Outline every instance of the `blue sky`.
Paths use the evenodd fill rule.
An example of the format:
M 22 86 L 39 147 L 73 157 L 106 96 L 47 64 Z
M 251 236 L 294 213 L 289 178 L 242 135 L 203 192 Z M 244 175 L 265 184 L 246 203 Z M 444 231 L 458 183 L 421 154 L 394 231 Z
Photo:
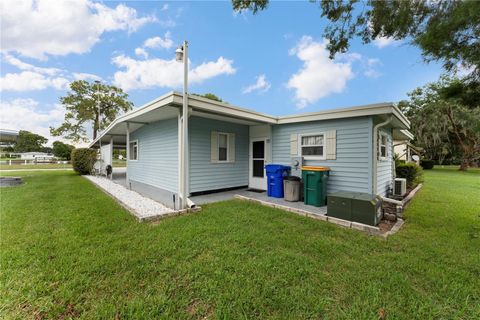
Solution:
M 82 78 L 92 80 L 98 77 L 103 81 L 122 87 L 135 105 L 139 106 L 173 89 L 181 90 L 181 65 L 173 61 L 175 48 L 185 39 L 190 42 L 190 92 L 199 93 L 212 92 L 232 104 L 270 114 L 281 115 L 404 99 L 409 91 L 428 82 L 436 80 L 443 71 L 438 63 L 424 64 L 419 50 L 406 43 L 383 39 L 366 46 L 355 40 L 348 53 L 337 57 L 333 62 L 326 58 L 325 42 L 322 35 L 325 24 L 316 5 L 308 2 L 272 2 L 267 10 L 254 16 L 250 13 L 234 14 L 230 2 L 160 2 L 156 1 L 134 2 L 93 2 L 83 0 L 74 2 L 2 1 L 0 6 L 2 18 L 1 104 L 2 112 L 0 127 L 4 128 L 32 130 L 48 137 L 48 126 L 61 124 L 63 109 L 58 104 L 59 97 L 65 94 L 69 81 Z

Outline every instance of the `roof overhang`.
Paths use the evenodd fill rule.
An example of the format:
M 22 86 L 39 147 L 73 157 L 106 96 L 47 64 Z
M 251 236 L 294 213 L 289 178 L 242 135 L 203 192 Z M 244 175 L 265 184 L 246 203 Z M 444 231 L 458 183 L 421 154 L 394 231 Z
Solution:
M 414 136 L 411 132 L 405 129 L 394 129 L 393 132 L 393 139 L 397 141 L 408 141 L 413 140 Z
M 272 124 L 283 124 L 314 121 L 369 116 L 378 116 L 386 119 L 393 114 L 392 126 L 400 139 L 412 139 L 413 135 L 409 134 L 410 123 L 400 110 L 392 103 L 384 103 L 322 111 L 302 114 L 276 117 L 260 113 L 221 102 L 215 101 L 195 95 L 188 96 L 189 111 L 190 115 L 249 125 Z M 157 121 L 178 117 L 183 103 L 183 97 L 181 93 L 175 92 L 170 92 L 144 105 L 117 118 L 91 143 L 88 147 L 98 147 L 102 144 L 108 144 L 112 140 L 115 147 L 125 147 L 126 141 L 127 123 L 131 132 Z
M 0 129 L 0 142 L 5 143 L 12 143 L 17 141 L 19 135 L 19 131 L 6 129 Z
M 393 115 L 394 117 L 392 123 L 394 127 L 396 127 L 409 130 L 410 126 L 410 122 L 396 106 L 392 103 L 381 103 L 377 104 L 373 104 L 361 106 L 328 110 L 317 112 L 307 113 L 296 115 L 278 117 L 278 124 L 292 123 L 312 121 L 335 119 L 369 116 L 386 116 Z
M 98 147 L 102 144 L 109 144 L 112 139 L 115 148 L 124 148 L 126 144 L 127 123 L 131 131 L 134 131 L 142 127 L 151 123 L 165 119 L 174 118 L 178 116 L 178 110 L 177 106 L 173 105 L 173 97 L 171 93 L 168 93 L 150 102 L 115 119 L 106 129 L 99 133 L 99 136 L 89 144 L 89 147 Z

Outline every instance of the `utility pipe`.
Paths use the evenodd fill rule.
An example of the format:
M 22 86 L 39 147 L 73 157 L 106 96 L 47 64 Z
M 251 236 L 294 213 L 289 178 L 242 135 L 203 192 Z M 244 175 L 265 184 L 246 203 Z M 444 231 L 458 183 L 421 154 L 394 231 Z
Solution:
M 372 187 L 372 194 L 377 194 L 377 173 L 378 151 L 378 129 L 388 124 L 393 120 L 393 116 L 391 115 L 387 120 L 378 124 L 374 126 L 373 133 L 373 158 Z

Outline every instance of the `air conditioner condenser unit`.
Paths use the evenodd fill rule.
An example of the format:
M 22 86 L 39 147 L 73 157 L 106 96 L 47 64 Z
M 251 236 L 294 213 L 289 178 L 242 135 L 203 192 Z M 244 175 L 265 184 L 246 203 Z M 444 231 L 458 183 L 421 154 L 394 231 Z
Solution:
M 393 191 L 395 196 L 402 196 L 406 194 L 406 182 L 407 182 L 405 178 L 396 178 L 394 181 L 394 189 Z

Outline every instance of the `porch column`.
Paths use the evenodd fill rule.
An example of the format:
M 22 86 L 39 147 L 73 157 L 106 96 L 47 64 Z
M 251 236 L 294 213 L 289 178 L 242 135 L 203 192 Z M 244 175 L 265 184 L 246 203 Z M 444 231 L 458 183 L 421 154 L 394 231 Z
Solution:
M 110 164 L 112 168 L 112 172 L 110 176 L 110 179 L 113 180 L 113 152 L 114 148 L 113 141 L 113 136 L 110 136 Z
M 130 151 L 129 144 L 130 142 L 129 127 L 130 129 L 128 121 L 126 124 L 126 157 L 127 157 L 126 161 L 127 165 L 126 170 L 126 183 L 129 188 L 130 185 L 128 173 L 128 167 L 130 156 Z

